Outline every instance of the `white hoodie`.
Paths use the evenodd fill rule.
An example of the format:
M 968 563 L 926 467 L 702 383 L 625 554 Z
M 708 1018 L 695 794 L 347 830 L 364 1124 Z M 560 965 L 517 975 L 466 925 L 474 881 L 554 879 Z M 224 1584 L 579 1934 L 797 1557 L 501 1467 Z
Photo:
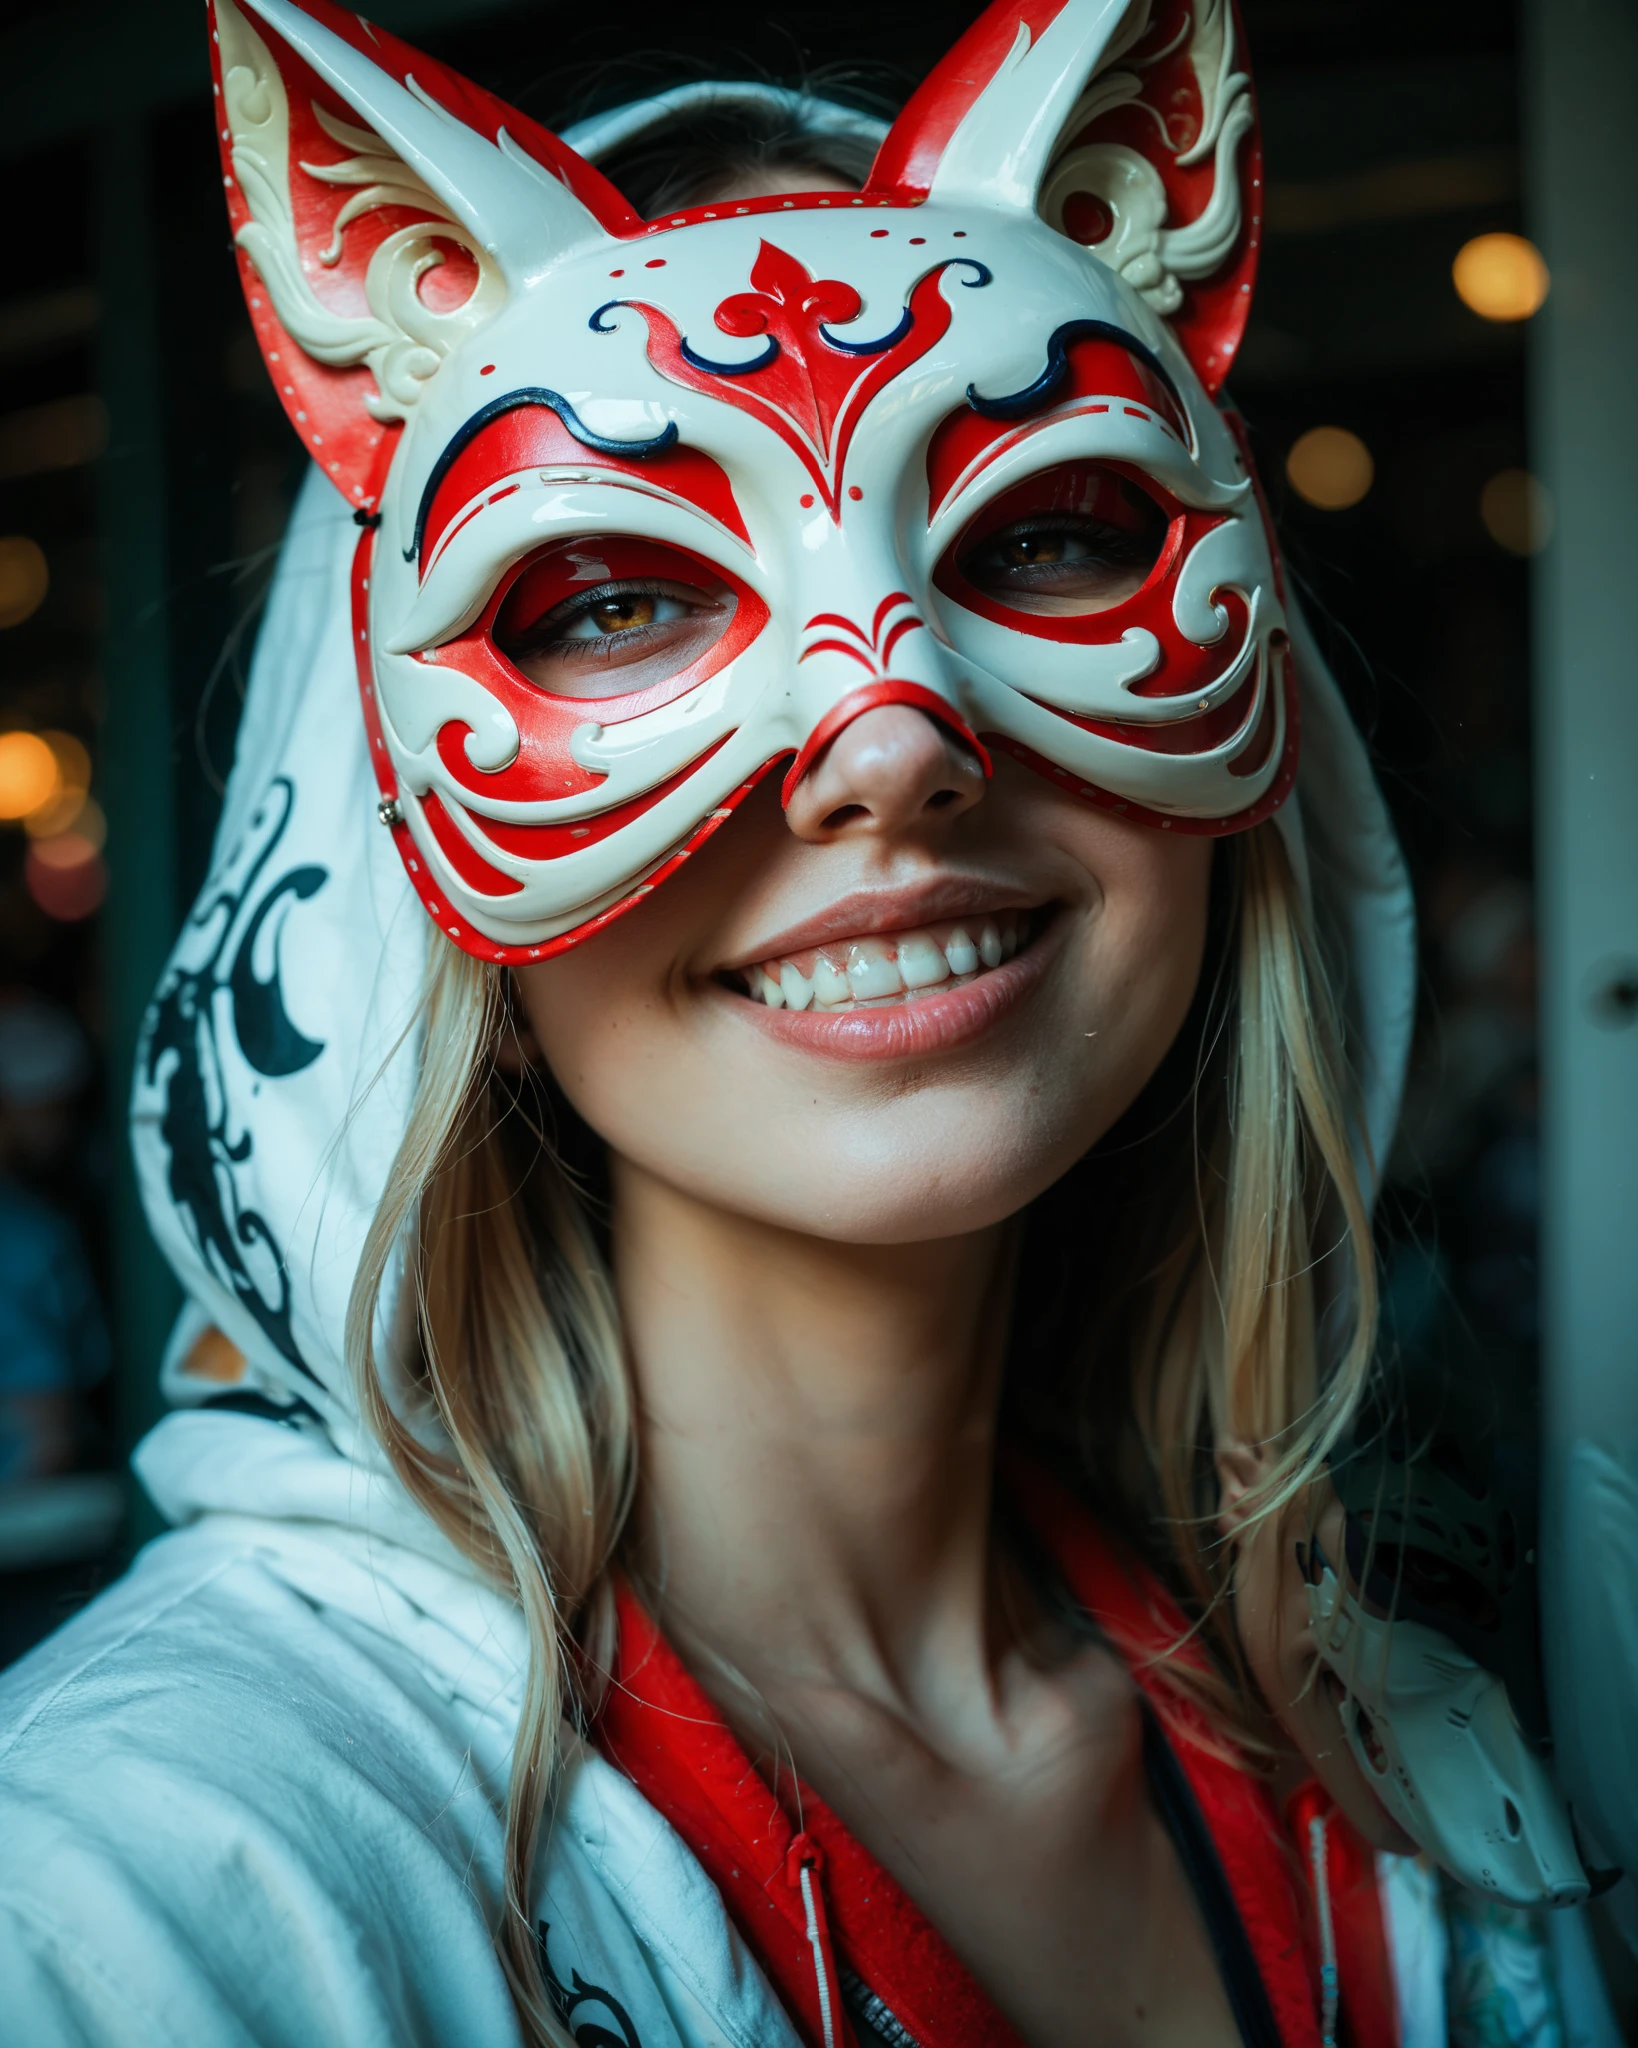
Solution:
M 503 2048 L 520 2034 L 491 1938 L 501 1902 L 502 1802 L 519 1703 L 523 1634 L 515 1609 L 484 1587 L 393 1482 L 340 1455 L 315 1427 L 205 1412 L 171 1416 L 141 1446 L 137 1469 L 177 1531 L 148 1546 L 126 1578 L 1 1680 L 0 2039 L 9 2048 L 212 2048 L 254 2044 Z M 577 1750 L 536 1881 L 535 1912 L 576 2033 L 620 2048 L 797 2048 L 798 2039 L 692 1855 L 657 1812 L 594 1751 Z
M 138 1448 L 137 1471 L 175 1530 L 146 1548 L 129 1575 L 0 1681 L 0 2048 L 210 2048 L 241 2043 L 504 2048 L 519 2032 L 492 1940 L 500 1899 L 504 1791 L 521 1690 L 522 1624 L 410 1502 L 357 1425 L 340 1336 L 359 1249 L 401 1132 L 413 1079 L 425 926 L 376 810 L 353 676 L 345 585 L 354 532 L 341 501 L 315 473 L 302 493 L 263 630 L 211 876 L 155 996 L 133 1102 L 133 1144 L 152 1224 L 190 1299 L 164 1374 L 175 1412 Z M 533 1906 L 567 2025 L 590 2048 L 795 2048 L 798 2038 L 699 1865 L 665 1820 L 597 1754 L 577 1749 L 537 1868 Z M 1291 805 L 1294 847 L 1349 950 L 1372 1138 L 1380 1158 L 1395 1112 L 1412 1010 L 1411 912 L 1403 872 L 1363 751 L 1315 651 L 1303 639 L 1305 854 Z M 1389 1897 L 1412 2043 L 1441 2039 L 1436 1966 L 1416 1967 L 1399 1929 L 1425 1939 L 1429 1920 L 1405 1887 Z M 207 1322 L 223 1330 L 248 1361 L 237 1396 L 284 1418 L 199 1406 L 222 1389 L 189 1378 L 188 1344 Z

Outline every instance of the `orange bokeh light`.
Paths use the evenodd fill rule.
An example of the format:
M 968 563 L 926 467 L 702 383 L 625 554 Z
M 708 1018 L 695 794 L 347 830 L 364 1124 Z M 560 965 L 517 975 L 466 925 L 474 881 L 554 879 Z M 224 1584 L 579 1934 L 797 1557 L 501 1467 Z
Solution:
M 0 630 L 21 624 L 33 615 L 47 595 L 50 579 L 46 557 L 36 541 L 24 535 L 0 536 Z
M 1514 322 L 1530 318 L 1547 298 L 1550 282 L 1547 265 L 1534 244 L 1517 234 L 1494 232 L 1471 238 L 1458 253 L 1451 268 L 1455 288 L 1463 303 L 1481 317 L 1496 322 Z
M 0 734 L 0 820 L 17 821 L 57 797 L 62 786 L 62 774 L 56 754 L 44 738 L 32 732 L 16 730 Z
M 1293 445 L 1287 456 L 1286 473 L 1293 490 L 1308 503 L 1324 510 L 1345 510 L 1359 503 L 1370 491 L 1374 478 L 1374 460 L 1364 442 L 1348 429 L 1324 424 L 1308 430 Z

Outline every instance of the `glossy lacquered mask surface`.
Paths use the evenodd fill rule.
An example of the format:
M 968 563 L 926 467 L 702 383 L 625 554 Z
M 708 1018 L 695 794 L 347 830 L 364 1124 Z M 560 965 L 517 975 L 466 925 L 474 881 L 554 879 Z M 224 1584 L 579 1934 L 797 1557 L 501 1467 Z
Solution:
M 864 192 L 767 195 L 642 223 L 559 143 L 388 40 L 364 47 L 331 8 L 257 0 L 252 18 L 220 0 L 222 89 L 259 314 L 271 362 L 346 357 L 292 269 L 320 277 L 362 235 L 360 295 L 376 326 L 351 343 L 377 379 L 372 440 L 344 416 L 312 441 L 372 523 L 359 547 L 356 624 L 364 700 L 387 816 L 426 908 L 460 945 L 499 960 L 534 959 L 586 935 L 667 877 L 769 773 L 787 796 L 847 720 L 888 701 L 916 707 L 990 763 L 1000 751 L 1087 801 L 1171 831 L 1242 830 L 1284 799 L 1294 774 L 1295 727 L 1274 558 L 1252 478 L 1195 360 L 1220 375 L 1243 317 L 1252 236 L 1239 206 L 1249 105 L 1226 10 L 1135 6 L 1120 25 L 1079 4 L 1034 21 L 996 9 L 904 115 Z M 1078 106 L 1082 87 L 1118 61 L 1187 112 L 1158 172 Z M 301 178 L 346 187 L 415 128 L 415 173 L 357 194 L 309 255 L 295 198 Z M 1077 201 L 1108 187 L 1102 256 L 1071 239 Z M 1018 150 L 1046 95 L 1063 113 L 1030 174 Z M 1157 227 L 1191 177 L 1210 205 L 1188 232 Z M 340 408 L 338 389 L 307 380 L 293 399 Z M 290 244 L 278 242 L 281 176 Z

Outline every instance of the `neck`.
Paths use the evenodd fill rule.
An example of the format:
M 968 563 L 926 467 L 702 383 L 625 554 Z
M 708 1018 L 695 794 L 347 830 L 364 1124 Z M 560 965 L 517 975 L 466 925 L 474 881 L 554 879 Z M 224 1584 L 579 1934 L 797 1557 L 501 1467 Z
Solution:
M 836 1683 L 894 1701 L 969 1680 L 990 1639 L 989 1519 L 1008 1274 L 1005 1227 L 919 1245 L 858 1246 L 800 1236 L 701 1203 L 622 1161 L 615 1164 L 615 1266 L 642 1421 L 637 1556 L 647 1578 L 662 1590 L 666 1618 L 772 1695 L 788 1686 Z

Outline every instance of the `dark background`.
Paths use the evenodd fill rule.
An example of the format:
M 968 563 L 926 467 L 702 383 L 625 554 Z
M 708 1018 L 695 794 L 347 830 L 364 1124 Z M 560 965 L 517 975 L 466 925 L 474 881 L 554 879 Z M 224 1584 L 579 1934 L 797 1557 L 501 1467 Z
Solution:
M 1517 25 L 1510 8 L 1461 0 L 1249 0 L 1244 12 L 1260 97 L 1268 171 L 1268 232 L 1253 321 L 1230 387 L 1249 422 L 1295 578 L 1319 611 L 1339 677 L 1372 744 L 1418 882 L 1426 984 L 1411 1111 L 1381 1217 L 1392 1343 L 1483 1388 L 1476 1418 L 1491 1454 L 1527 1475 L 1535 1398 L 1537 1177 L 1530 756 L 1529 563 L 1491 538 L 1478 509 L 1488 479 L 1526 466 L 1526 325 L 1489 323 L 1463 307 L 1451 284 L 1451 259 L 1472 235 L 1521 228 Z M 13 227 L 0 303 L 0 533 L 32 536 L 51 565 L 51 592 L 32 618 L 0 633 L 0 728 L 67 729 L 88 744 L 109 823 L 107 904 L 90 918 L 52 919 L 29 896 L 20 828 L 0 825 L 0 989 L 36 988 L 77 1014 L 100 1056 L 102 1078 L 81 1103 L 78 1138 L 44 1190 L 81 1229 L 107 1302 L 117 1365 L 91 1402 L 81 1463 L 115 1470 L 158 1405 L 153 1379 L 174 1296 L 136 1215 L 119 1136 L 119 1103 L 141 1008 L 206 863 L 263 593 L 303 460 L 268 385 L 242 308 L 221 198 L 200 8 L 26 1 L 0 10 L 0 108 Z M 901 97 L 978 9 L 858 5 L 570 8 L 494 1 L 382 0 L 378 18 L 550 123 L 676 75 L 675 51 L 696 71 L 780 75 L 858 63 L 869 91 Z M 1372 452 L 1375 483 L 1351 510 L 1317 511 L 1286 484 L 1286 450 L 1316 424 L 1349 428 Z M 19 1649 L 125 1553 L 0 1578 L 0 1653 Z

